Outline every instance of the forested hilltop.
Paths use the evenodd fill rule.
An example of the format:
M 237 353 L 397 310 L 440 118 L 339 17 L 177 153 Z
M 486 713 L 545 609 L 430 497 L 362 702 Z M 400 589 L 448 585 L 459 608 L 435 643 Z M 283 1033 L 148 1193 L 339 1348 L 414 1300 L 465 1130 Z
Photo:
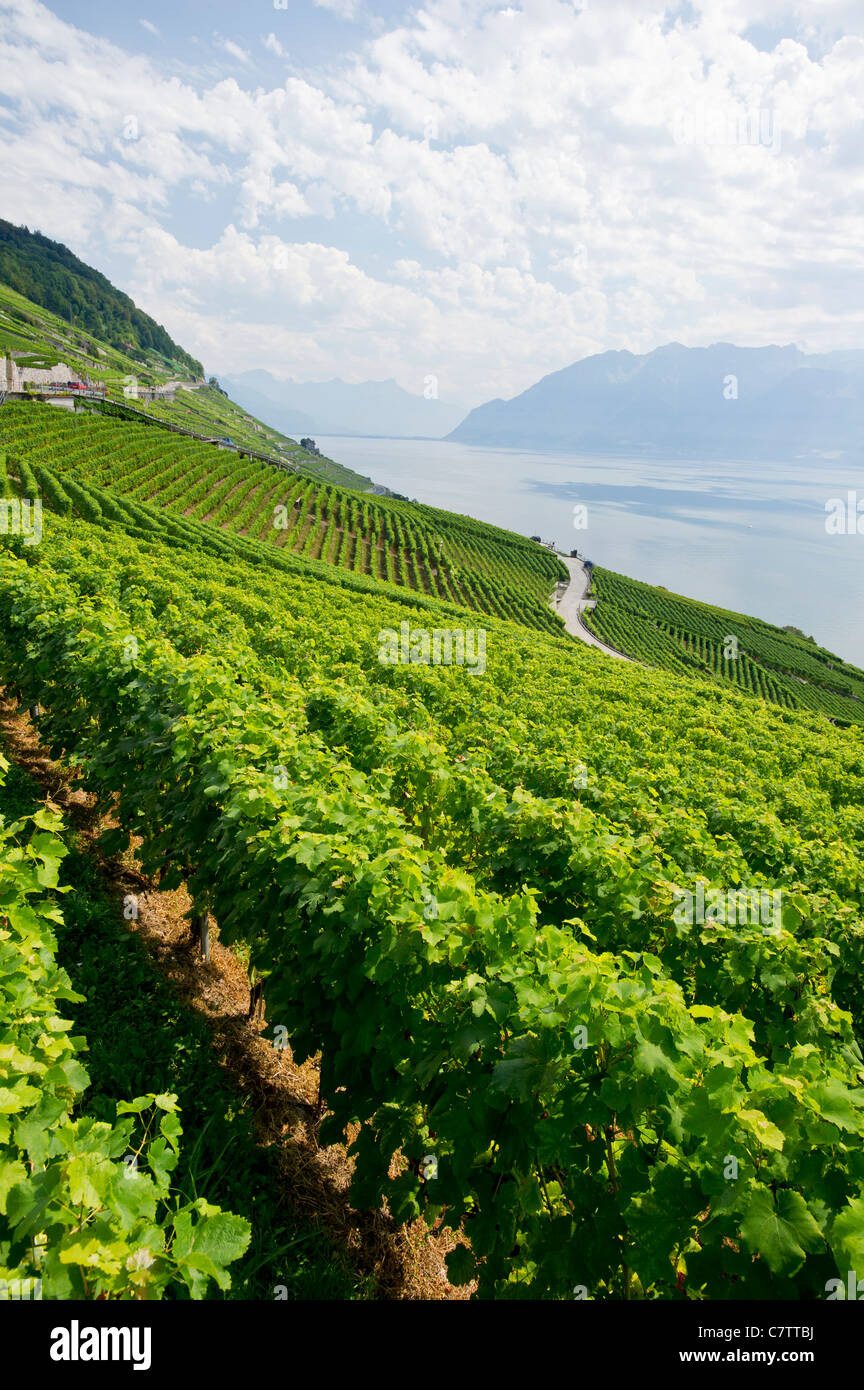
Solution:
M 174 342 L 165 329 L 137 307 L 130 297 L 114 287 L 104 275 L 79 259 L 65 246 L 39 233 L 0 219 L 0 280 L 37 304 L 58 315 L 76 328 L 94 335 L 119 350 L 156 353 L 200 379 L 203 375 L 203 365 Z
M 170 447 L 164 436 L 168 430 L 219 442 L 223 447 L 241 454 L 248 449 L 331 482 L 371 491 L 372 480 L 298 444 L 296 440 L 251 415 L 228 396 L 215 379 L 192 378 L 189 363 L 200 373 L 200 365 L 187 353 L 180 364 L 152 348 L 116 347 L 106 340 L 80 330 L 63 317 L 0 281 L 0 367 L 9 409 L 17 398 L 38 402 L 44 396 L 48 378 L 63 391 L 70 380 L 101 402 L 91 399 L 91 406 L 159 427 L 164 447 Z

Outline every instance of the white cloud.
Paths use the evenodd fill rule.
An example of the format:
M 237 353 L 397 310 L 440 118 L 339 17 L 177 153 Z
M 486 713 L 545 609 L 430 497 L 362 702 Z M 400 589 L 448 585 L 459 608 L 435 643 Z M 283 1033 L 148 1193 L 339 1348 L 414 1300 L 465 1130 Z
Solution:
M 250 65 L 252 60 L 250 53 L 232 40 L 216 36 L 216 43 L 226 52 L 238 61 L 246 65 Z
M 851 2 L 823 0 L 817 21 L 784 0 L 712 0 L 692 5 L 693 21 L 665 19 L 654 0 L 607 0 L 580 13 L 565 0 L 522 0 L 519 10 L 478 0 L 430 0 L 338 62 L 262 87 L 248 53 L 230 40 L 217 40 L 230 59 L 224 77 L 168 69 L 64 23 L 35 0 L 0 0 L 0 76 L 7 216 L 37 224 L 95 261 L 119 244 L 134 253 L 141 300 L 187 346 L 222 370 L 268 363 L 291 375 L 394 376 L 410 390 L 429 370 L 477 395 L 509 395 L 581 355 L 608 347 L 650 348 L 663 341 L 799 341 L 813 348 L 861 345 L 864 279 L 863 190 L 859 133 L 864 117 L 864 40 Z M 182 245 L 177 209 L 196 197 L 196 251 Z M 268 33 L 264 47 L 284 58 L 281 41 Z
M 316 243 L 295 244 L 267 235 L 255 237 L 230 225 L 216 244 L 202 251 L 183 247 L 169 234 L 151 229 L 139 237 L 134 297 L 154 316 L 167 323 L 189 349 L 225 374 L 266 364 L 304 381 L 335 376 L 356 380 L 393 376 L 407 389 L 421 393 L 423 377 L 430 371 L 438 377 L 442 399 L 463 399 L 466 378 L 483 358 L 479 394 L 495 394 L 500 372 L 514 352 L 505 327 L 518 319 L 525 334 L 515 351 L 523 371 L 540 364 L 544 371 L 559 366 L 560 341 L 567 340 L 575 357 L 602 348 L 603 299 L 595 294 L 565 295 L 513 270 L 429 272 L 417 264 L 401 266 L 400 284 L 363 273 L 344 252 Z M 549 340 L 548 325 L 557 323 L 557 340 Z M 220 311 L 216 318 L 211 309 L 213 297 L 218 296 Z
M 161 37 L 161 33 L 157 26 L 149 20 L 143 18 L 139 18 L 139 24 L 146 30 L 154 36 Z

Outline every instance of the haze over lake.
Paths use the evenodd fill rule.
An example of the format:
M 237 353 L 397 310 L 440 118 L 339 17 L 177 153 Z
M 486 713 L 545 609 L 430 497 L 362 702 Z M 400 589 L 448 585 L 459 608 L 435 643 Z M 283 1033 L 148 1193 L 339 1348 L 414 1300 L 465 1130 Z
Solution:
M 620 573 L 720 606 L 800 629 L 848 661 L 864 667 L 864 535 L 829 535 L 826 531 L 826 502 L 855 490 L 864 498 L 864 466 L 853 461 L 761 462 L 614 459 L 426 441 L 317 436 L 322 453 L 413 499 L 480 518 L 526 535 L 538 534 Z M 588 529 L 573 529 L 574 505 L 581 503 L 588 508 Z

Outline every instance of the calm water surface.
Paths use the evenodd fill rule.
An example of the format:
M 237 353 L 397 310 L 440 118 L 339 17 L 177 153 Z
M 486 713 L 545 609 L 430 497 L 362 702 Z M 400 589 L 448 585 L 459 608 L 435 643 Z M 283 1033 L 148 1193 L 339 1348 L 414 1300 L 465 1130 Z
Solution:
M 321 451 L 394 490 L 423 502 L 483 519 L 526 535 L 538 534 L 568 551 L 574 547 L 600 565 L 686 595 L 783 625 L 792 623 L 847 660 L 864 667 L 864 535 L 827 535 L 825 503 L 855 490 L 864 499 L 864 463 L 852 461 L 814 463 L 607 459 L 430 441 L 318 437 Z M 588 529 L 574 530 L 574 505 L 587 507 Z

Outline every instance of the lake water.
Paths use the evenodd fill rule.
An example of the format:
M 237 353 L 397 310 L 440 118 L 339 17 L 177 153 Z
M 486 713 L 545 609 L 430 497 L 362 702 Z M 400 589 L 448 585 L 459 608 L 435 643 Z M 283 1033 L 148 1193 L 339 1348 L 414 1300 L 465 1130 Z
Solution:
M 722 607 L 757 616 L 779 625 L 793 624 L 844 659 L 864 667 L 864 534 L 827 534 L 826 503 L 855 489 L 864 502 L 864 464 L 848 460 L 793 463 L 615 459 L 475 446 L 437 441 L 320 437 L 316 440 L 322 452 L 397 492 L 426 503 L 486 520 L 526 535 L 539 534 L 610 569 Z M 575 506 L 587 508 L 587 529 L 574 529 Z

